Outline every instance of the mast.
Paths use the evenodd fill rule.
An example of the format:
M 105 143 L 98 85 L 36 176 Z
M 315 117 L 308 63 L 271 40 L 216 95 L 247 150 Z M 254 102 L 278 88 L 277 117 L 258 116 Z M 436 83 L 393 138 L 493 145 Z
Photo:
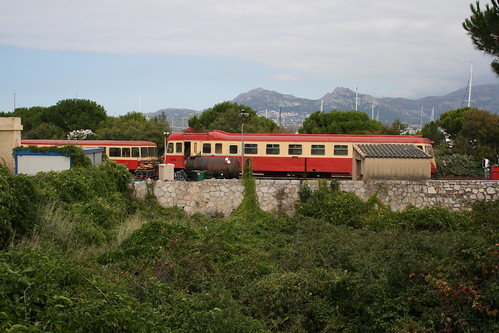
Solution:
M 471 103 L 471 95 L 472 87 L 473 69 L 473 62 L 471 62 L 470 74 L 469 85 L 468 98 L 468 102 L 467 106 L 470 107 Z
M 357 112 L 358 108 L 358 87 L 356 88 L 355 103 L 355 109 Z
M 420 122 L 419 127 L 420 131 L 422 129 L 423 115 L 423 106 L 421 107 L 420 116 Z

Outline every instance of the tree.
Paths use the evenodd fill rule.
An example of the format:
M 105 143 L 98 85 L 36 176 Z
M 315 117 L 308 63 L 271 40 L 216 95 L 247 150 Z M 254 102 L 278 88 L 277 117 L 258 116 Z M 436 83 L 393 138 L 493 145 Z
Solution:
M 463 27 L 468 33 L 476 49 L 480 50 L 496 58 L 491 63 L 492 70 L 499 76 L 499 2 L 496 0 L 491 0 L 492 4 L 485 4 L 485 10 L 481 10 L 479 1 L 476 2 L 476 5 L 470 4 L 472 16 L 463 22 Z
M 166 117 L 163 115 L 148 120 L 140 113 L 132 112 L 118 117 L 111 117 L 100 124 L 100 128 L 96 132 L 95 139 L 110 140 L 140 140 L 151 141 L 156 143 L 160 151 L 164 150 L 164 132 L 170 132 L 170 126 L 166 121 Z
M 22 138 L 29 139 L 66 139 L 66 135 L 69 133 L 64 132 L 61 128 L 55 125 L 50 123 L 43 122 L 26 133 L 23 128 Z
M 46 115 L 48 108 L 44 107 L 36 106 L 37 107 L 25 108 L 16 108 L 13 112 L 3 113 L 5 112 L 0 113 L 0 116 L 5 117 L 20 117 L 23 127 L 22 138 L 32 138 L 33 134 L 29 133 L 34 130 L 41 133 L 44 131 L 38 131 L 37 128 L 43 124 L 47 125 L 48 123 Z
M 442 113 L 438 121 L 438 125 L 442 128 L 445 133 L 450 140 L 454 140 L 461 131 L 462 129 L 464 117 L 464 113 L 471 109 L 467 107 L 452 110 Z
M 270 133 L 278 131 L 278 126 L 275 122 L 264 117 L 259 117 L 253 109 L 245 105 L 229 102 L 222 102 L 204 111 L 199 117 L 195 116 L 189 119 L 188 124 L 190 127 L 197 131 L 203 131 L 220 130 L 235 133 L 240 132 L 242 123 L 244 122 L 244 126 L 246 132 L 261 133 Z M 246 115 L 245 117 L 241 116 L 243 110 Z
M 389 127 L 383 125 L 380 134 L 395 135 L 399 135 L 406 134 L 408 126 L 406 123 L 404 123 L 398 119 L 396 119 Z
M 426 124 L 425 125 L 421 130 L 421 134 L 425 137 L 433 141 L 435 147 L 440 147 L 445 146 L 446 143 L 444 134 L 436 121 L 433 121 Z
M 88 129 L 94 131 L 98 128 L 99 123 L 107 119 L 106 109 L 93 101 L 81 99 L 67 99 L 59 101 L 55 106 L 50 107 L 46 115 L 48 122 L 60 127 L 64 132 L 69 133 L 70 131 L 82 129 Z
M 473 156 L 478 159 L 487 158 L 492 160 L 496 159 L 499 152 L 499 116 L 488 111 L 465 107 L 443 113 L 437 123 L 451 142 L 453 152 L 463 154 L 468 154 Z
M 471 154 L 477 158 L 487 158 L 495 161 L 499 153 L 499 115 L 493 114 L 487 111 L 483 110 L 472 109 L 465 113 L 464 116 L 462 129 L 457 138 L 456 150 L 458 152 Z
M 303 123 L 302 127 L 299 129 L 299 133 L 308 134 L 371 134 L 379 132 L 382 127 L 381 123 L 370 119 L 366 113 L 359 111 L 342 111 L 332 110 L 334 111 L 327 112 L 317 111 L 311 114 Z

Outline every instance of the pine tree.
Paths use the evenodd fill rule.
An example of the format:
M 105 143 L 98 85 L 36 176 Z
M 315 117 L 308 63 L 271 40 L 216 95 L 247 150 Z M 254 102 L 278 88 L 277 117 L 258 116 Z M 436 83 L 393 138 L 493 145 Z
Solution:
M 491 0 L 492 4 L 485 4 L 485 10 L 481 10 L 479 1 L 476 2 L 476 5 L 470 4 L 470 7 L 473 15 L 463 22 L 463 27 L 471 38 L 475 48 L 495 57 L 491 64 L 492 69 L 499 77 L 499 2 L 496 0 Z

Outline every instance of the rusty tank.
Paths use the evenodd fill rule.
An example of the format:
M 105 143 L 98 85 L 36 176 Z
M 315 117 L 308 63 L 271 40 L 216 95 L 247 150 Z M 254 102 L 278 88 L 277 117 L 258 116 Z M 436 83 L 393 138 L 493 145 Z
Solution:
M 202 157 L 196 156 L 194 157 L 190 157 L 185 160 L 185 170 L 187 174 L 195 173 L 200 171 L 205 173 L 205 178 L 223 178 L 227 179 L 238 178 L 240 173 L 240 163 L 238 158 L 232 157 Z

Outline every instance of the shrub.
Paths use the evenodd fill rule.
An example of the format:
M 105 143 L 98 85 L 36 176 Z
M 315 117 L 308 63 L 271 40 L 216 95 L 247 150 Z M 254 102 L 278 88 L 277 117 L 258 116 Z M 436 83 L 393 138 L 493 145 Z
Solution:
M 456 154 L 451 155 L 437 156 L 437 176 L 446 176 L 469 177 L 484 177 L 484 172 L 481 166 L 481 162 L 477 160 L 470 155 Z
M 340 191 L 337 183 L 333 182 L 328 186 L 326 181 L 319 181 L 319 185 L 317 190 L 312 192 L 306 184 L 299 192 L 300 202 L 296 208 L 297 213 L 306 216 L 322 219 L 335 224 L 342 225 L 346 225 L 354 227 L 362 227 L 369 214 L 374 211 L 374 206 L 361 200 L 358 196 L 350 192 Z
M 19 238 L 30 235 L 38 221 L 37 210 L 37 205 L 38 197 L 28 176 L 21 175 L 13 176 L 6 167 L 0 165 L 0 249 L 4 248 L 15 238 Z
M 472 224 L 468 215 L 460 212 L 454 212 L 448 209 L 437 206 L 421 208 L 415 208 L 414 206 L 410 206 L 403 210 L 403 211 L 392 214 L 392 219 L 391 223 L 395 226 L 407 230 L 440 230 L 444 231 L 455 230 L 467 230 L 471 228 Z

